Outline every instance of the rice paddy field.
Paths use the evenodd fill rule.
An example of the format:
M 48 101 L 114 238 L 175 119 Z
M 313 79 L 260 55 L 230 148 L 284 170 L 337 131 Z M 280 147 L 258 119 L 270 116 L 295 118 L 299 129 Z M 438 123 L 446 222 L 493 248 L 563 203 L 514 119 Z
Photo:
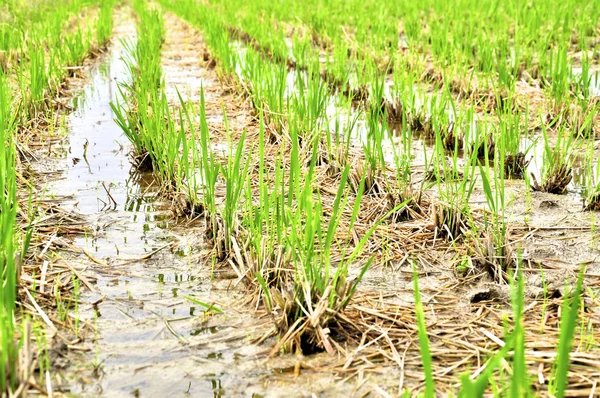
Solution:
M 596 221 L 600 207 L 600 1 L 396 0 L 128 0 L 0 1 L 0 258 L 0 395 L 66 397 L 227 397 L 600 397 L 600 236 Z

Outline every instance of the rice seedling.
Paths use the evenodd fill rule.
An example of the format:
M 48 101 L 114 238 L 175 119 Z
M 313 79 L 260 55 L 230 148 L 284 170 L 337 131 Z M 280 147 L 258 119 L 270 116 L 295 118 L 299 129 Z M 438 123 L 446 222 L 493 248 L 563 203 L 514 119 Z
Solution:
M 514 325 L 512 333 L 513 342 L 512 371 L 512 380 L 509 388 L 510 396 L 516 397 L 519 396 L 531 396 L 531 388 L 527 368 L 525 355 L 526 345 L 525 328 L 523 319 L 524 315 L 524 278 L 522 274 L 521 261 L 521 254 L 518 255 L 516 272 L 515 276 L 516 282 L 512 282 L 511 290 L 512 292 L 512 300 L 513 323 Z
M 552 374 L 549 385 L 549 390 L 555 397 L 564 397 L 569 378 L 568 373 L 571 362 L 569 358 L 575 332 L 578 322 L 579 308 L 581 304 L 581 300 L 583 280 L 583 276 L 585 272 L 585 267 L 582 267 L 579 273 L 575 287 L 573 291 L 564 297 L 561 309 L 560 334 L 557 350 L 557 355 L 552 368 Z
M 541 181 L 539 183 L 534 173 L 531 173 L 532 181 L 532 188 L 537 191 L 540 191 L 559 194 L 563 194 L 567 192 L 567 187 L 572 179 L 571 169 L 572 167 L 571 150 L 572 152 L 571 144 L 573 141 L 572 135 L 566 133 L 563 129 L 559 130 L 556 143 L 553 148 L 549 141 L 547 130 L 543 125 L 542 129 L 544 142 L 543 151 L 542 166 L 540 172 Z
M 199 305 L 205 309 L 204 314 L 213 312 L 217 314 L 222 314 L 223 312 L 219 307 L 213 304 L 209 304 L 201 301 L 193 297 L 189 296 L 185 296 L 185 299 L 188 300 L 193 303 Z
M 364 162 L 355 168 L 355 175 L 352 180 L 355 191 L 360 183 L 364 178 L 365 186 L 365 193 L 375 195 L 382 194 L 386 191 L 385 182 L 382 177 L 382 173 L 386 168 L 385 156 L 383 150 L 386 133 L 385 127 L 381 122 L 382 114 L 380 110 L 373 110 L 367 118 L 367 134 L 363 143 L 363 149 L 365 156 Z
M 28 118 L 35 119 L 37 115 L 35 113 L 37 108 L 46 100 L 45 91 L 48 85 L 48 77 L 46 72 L 43 48 L 33 45 L 30 48 L 29 60 L 30 58 L 29 69 L 29 90 L 22 88 L 23 92 L 28 92 L 30 96 L 26 101 L 30 106 L 28 113 Z
M 246 89 L 251 95 L 253 106 L 257 112 L 263 114 L 267 123 L 279 134 L 283 134 L 283 120 L 286 110 L 286 104 L 290 100 L 286 94 L 287 88 L 287 78 L 290 76 L 304 81 L 305 76 L 299 72 L 295 74 L 289 74 L 285 66 L 280 64 L 265 64 L 260 61 L 260 54 L 252 51 L 248 51 L 243 58 L 242 73 Z M 268 141 L 276 141 L 281 137 L 273 136 Z M 297 97 L 290 101 L 299 101 Z
M 121 99 L 116 103 L 111 103 L 117 122 L 133 145 L 132 157 L 138 170 L 147 171 L 162 166 L 163 160 L 158 152 L 165 151 L 162 140 L 174 135 L 165 134 L 165 130 L 174 128 L 173 124 L 163 119 L 170 115 L 165 96 L 158 91 L 162 77 L 162 71 L 160 63 L 160 50 L 164 34 L 163 19 L 157 10 L 149 10 L 144 0 L 134 2 L 134 7 L 140 18 L 138 26 L 138 38 L 135 44 L 128 42 L 124 43 L 128 56 L 126 63 L 131 76 L 132 83 L 120 88 Z M 132 105 L 127 105 L 129 97 L 133 99 Z M 165 152 L 173 154 L 173 146 Z M 166 161 L 167 165 L 172 165 L 172 160 Z M 165 176 L 168 180 L 170 176 L 168 171 Z
M 224 208 L 222 212 L 224 227 L 224 248 L 227 252 L 231 252 L 233 248 L 231 238 L 235 233 L 237 229 L 238 217 L 237 218 L 238 209 L 247 180 L 250 158 L 251 154 L 244 154 L 245 137 L 246 133 L 244 132 L 239 140 L 234 152 L 232 146 L 230 146 L 225 167 L 221 167 L 221 172 L 226 188 L 225 193 Z
M 511 178 L 522 178 L 530 161 L 527 157 L 527 153 L 535 143 L 532 142 L 524 149 L 522 143 L 524 139 L 522 134 L 524 127 L 522 123 L 530 118 L 527 111 L 524 116 L 516 112 L 514 115 L 499 115 L 499 130 L 496 135 L 495 140 L 499 148 L 499 153 L 503 155 L 504 159 L 504 175 Z
M 74 303 L 73 307 L 74 315 L 74 325 L 75 339 L 79 338 L 80 328 L 80 321 L 81 321 L 79 309 L 79 303 L 81 287 L 80 279 L 74 274 L 72 275 L 73 293 L 73 297 Z
M 69 308 L 68 306 L 68 302 L 63 301 L 63 299 L 60 291 L 61 287 L 58 284 L 54 286 L 54 293 L 56 309 L 57 309 L 60 320 L 64 323 L 67 320 Z
M 490 213 L 484 213 L 483 238 L 475 236 L 475 244 L 473 248 L 477 254 L 477 259 L 496 281 L 506 281 L 507 277 L 507 272 L 514 263 L 514 253 L 508 238 L 508 228 L 505 219 L 505 187 L 504 183 L 505 177 L 504 172 L 506 163 L 503 150 L 496 150 L 494 170 L 490 169 L 486 146 L 485 148 L 484 165 L 478 166 L 484 192 Z
M 49 346 L 47 338 L 44 327 L 40 322 L 36 321 L 33 327 L 33 334 L 36 341 L 37 350 L 39 358 L 38 361 L 40 380 L 43 386 L 45 385 L 49 378 L 51 366 L 50 367 Z
M 429 344 L 429 341 L 426 328 L 424 311 L 420 296 L 418 277 L 415 264 L 413 261 L 413 280 L 414 290 L 415 306 L 417 321 L 419 344 L 423 369 L 425 376 L 425 397 L 430 398 L 435 397 L 435 389 L 432 366 L 432 361 Z
M 311 164 L 298 197 L 298 207 L 290 215 L 289 223 L 291 228 L 284 238 L 285 245 L 290 248 L 293 277 L 293 294 L 283 285 L 278 289 L 269 289 L 264 279 L 257 273 L 263 291 L 267 296 L 266 302 L 274 308 L 276 303 L 279 316 L 277 323 L 282 337 L 276 348 L 285 347 L 290 344 L 300 347 L 306 353 L 312 352 L 316 348 L 323 349 L 331 353 L 335 352 L 328 333 L 343 333 L 343 328 L 336 322 L 336 315 L 344 309 L 354 294 L 359 283 L 372 261 L 368 260 L 362 267 L 358 276 L 352 281 L 348 280 L 348 269 L 358 258 L 368 239 L 382 219 L 374 225 L 334 270 L 330 261 L 332 246 L 340 223 L 341 211 L 349 200 L 347 185 L 349 167 L 344 170 L 328 223 L 322 220 L 323 215 L 322 203 L 319 197 L 314 201 L 310 182 L 314 168 L 315 156 Z M 353 215 L 350 225 L 351 229 L 356 218 L 361 192 L 354 200 Z M 394 211 L 407 204 L 402 202 Z
M 599 176 L 600 166 L 600 161 L 598 161 L 595 167 L 589 166 L 590 170 L 588 171 L 589 179 L 587 183 L 587 194 L 585 199 L 584 210 L 591 210 L 595 211 L 600 209 L 600 184 L 597 183 L 597 176 Z M 595 227 L 592 218 L 592 229 L 595 230 Z
M 210 146 L 210 140 L 208 128 L 206 121 L 204 101 L 204 93 L 201 91 L 200 114 L 200 151 L 199 158 L 200 183 L 201 191 L 200 198 L 204 213 L 210 218 L 210 222 L 207 222 L 208 228 L 208 232 L 212 237 L 216 236 L 217 228 L 215 194 L 215 186 L 220 166 L 216 163 L 214 155 Z
M 437 188 L 440 199 L 439 203 L 434 203 L 430 209 L 432 223 L 437 235 L 453 240 L 461 238 L 469 230 L 468 223 L 471 217 L 468 202 L 475 186 L 476 178 L 473 178 L 477 162 L 477 152 L 473 152 L 468 159 L 461 174 L 458 170 L 458 149 L 453 150 L 451 161 L 447 163 L 441 135 L 438 131 L 436 138 L 433 159 L 433 174 L 435 178 L 434 184 Z
M 306 76 L 301 72 L 297 72 L 295 78 L 295 88 L 288 100 L 288 109 L 293 109 L 293 113 L 289 113 L 287 119 L 289 124 L 289 128 L 297 130 L 300 138 L 304 138 L 310 134 L 321 131 L 320 123 L 325 114 L 327 97 L 326 87 L 317 70 L 309 69 Z

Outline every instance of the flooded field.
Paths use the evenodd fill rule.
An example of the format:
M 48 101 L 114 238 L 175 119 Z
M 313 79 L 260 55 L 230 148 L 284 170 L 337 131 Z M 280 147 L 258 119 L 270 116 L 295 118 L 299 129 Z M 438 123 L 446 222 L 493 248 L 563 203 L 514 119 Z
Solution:
M 7 3 L 0 14 L 0 138 L 0 261 L 2 282 L 0 324 L 0 395 L 5 396 L 130 396 L 367 397 L 600 396 L 598 348 L 600 265 L 596 216 L 600 209 L 598 65 L 599 8 L 595 2 L 555 1 L 534 5 L 465 0 L 412 2 L 334 1 L 283 2 L 224 0 L 70 0 L 59 5 Z

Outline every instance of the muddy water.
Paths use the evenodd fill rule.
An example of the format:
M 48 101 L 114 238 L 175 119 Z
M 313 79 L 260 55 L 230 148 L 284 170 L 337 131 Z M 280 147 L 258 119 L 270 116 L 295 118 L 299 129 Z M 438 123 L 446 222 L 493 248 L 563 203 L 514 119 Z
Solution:
M 73 195 L 72 200 L 62 205 L 86 215 L 94 227 L 94 233 L 90 236 L 81 237 L 75 240 L 75 244 L 88 248 L 98 259 L 119 254 L 142 255 L 153 249 L 159 243 L 147 233 L 168 224 L 164 216 L 153 209 L 152 204 L 156 187 L 152 187 L 152 177 L 147 175 L 132 175 L 128 154 L 129 150 L 128 141 L 117 124 L 113 120 L 114 116 L 109 103 L 118 98 L 118 84 L 128 83 L 128 74 L 124 62 L 120 59 L 123 53 L 120 47 L 109 54 L 98 67 L 92 71 L 83 90 L 74 100 L 74 104 L 77 108 L 68 118 L 69 130 L 68 167 L 61 180 L 54 184 L 53 191 L 61 195 Z M 113 224 L 112 228 L 104 227 Z

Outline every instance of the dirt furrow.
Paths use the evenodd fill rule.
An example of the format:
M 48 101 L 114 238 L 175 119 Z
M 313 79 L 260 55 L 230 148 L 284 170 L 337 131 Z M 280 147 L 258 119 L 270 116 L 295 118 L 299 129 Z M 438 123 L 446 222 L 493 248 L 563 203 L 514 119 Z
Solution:
M 200 100 L 200 90 L 204 92 L 206 116 L 211 132 L 211 136 L 220 139 L 225 138 L 224 132 L 224 115 L 227 115 L 227 121 L 232 132 L 246 130 L 255 130 L 258 126 L 252 112 L 249 102 L 239 94 L 222 79 L 220 80 L 202 37 L 185 21 L 169 12 L 164 12 L 166 35 L 162 53 L 162 65 L 165 81 L 165 90 L 170 104 L 176 107 L 180 105 L 179 94 L 184 102 L 189 102 L 198 107 Z

